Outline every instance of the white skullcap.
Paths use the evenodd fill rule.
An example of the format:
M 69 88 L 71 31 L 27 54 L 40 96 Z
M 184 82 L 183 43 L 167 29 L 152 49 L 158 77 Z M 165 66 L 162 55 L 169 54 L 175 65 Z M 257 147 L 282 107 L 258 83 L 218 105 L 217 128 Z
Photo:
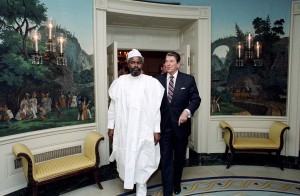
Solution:
M 128 53 L 127 60 L 128 60 L 133 57 L 141 57 L 144 62 L 144 58 L 138 50 L 134 49 L 133 49 Z

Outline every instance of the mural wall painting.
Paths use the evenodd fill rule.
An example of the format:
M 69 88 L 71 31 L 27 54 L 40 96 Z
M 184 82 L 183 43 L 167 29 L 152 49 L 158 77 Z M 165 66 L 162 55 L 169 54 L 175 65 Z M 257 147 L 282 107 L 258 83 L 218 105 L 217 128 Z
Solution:
M 268 15 L 265 19 L 258 17 L 254 18 L 252 22 L 253 29 L 249 32 L 245 32 L 239 26 L 239 24 L 235 24 L 235 35 L 220 38 L 212 43 L 212 75 L 211 98 L 211 115 L 241 115 L 286 116 L 287 85 L 288 69 L 288 51 L 289 41 L 288 37 L 284 37 L 285 31 L 283 24 L 285 23 L 284 19 L 276 19 L 272 25 L 271 20 Z M 262 43 L 262 49 L 260 54 L 261 64 L 256 66 L 253 59 L 244 62 L 243 66 L 237 65 L 238 53 L 236 49 L 237 43 L 241 43 L 247 47 L 247 36 L 254 31 L 253 43 L 257 42 Z M 218 50 L 226 53 L 226 57 L 220 57 L 216 54 Z
M 7 0 L 0 4 L 0 95 L 0 137 L 33 131 L 79 124 L 95 122 L 95 114 L 93 44 L 93 0 Z M 280 0 L 275 4 L 270 0 L 253 0 L 251 5 L 240 7 L 240 0 L 221 1 L 217 0 L 201 0 L 191 2 L 187 5 L 201 6 L 207 5 L 212 7 L 212 39 L 211 90 L 211 115 L 247 115 L 270 116 L 286 116 L 288 64 L 289 28 L 289 17 L 291 0 Z M 39 51 L 43 56 L 46 50 L 45 23 L 49 18 L 53 18 L 56 23 L 56 35 L 63 33 L 67 40 L 63 54 L 67 61 L 67 65 L 58 65 L 55 58 L 44 58 L 43 64 L 32 64 L 32 56 L 35 52 L 35 48 L 39 47 Z M 246 37 L 250 32 L 253 36 L 253 42 L 259 41 L 262 45 L 261 57 L 263 66 L 254 66 L 253 61 L 247 61 L 241 66 L 236 66 L 237 55 L 236 46 L 239 41 L 246 46 Z M 33 31 L 39 31 L 41 36 L 38 45 L 32 41 L 30 36 Z M 269 8 L 270 16 L 264 9 Z M 248 21 L 242 19 L 247 16 Z M 253 17 L 249 21 L 249 15 Z M 240 13 L 239 18 L 235 16 Z
M 1 71 L 0 80 L 0 115 L 1 119 L 0 124 L 0 136 L 4 136 L 51 128 L 95 122 L 95 115 L 94 106 L 95 102 L 94 91 L 94 75 L 92 26 L 93 22 L 92 12 L 93 0 L 82 1 L 58 0 L 43 1 L 35 0 L 10 0 L 1 2 L 0 9 L 0 67 Z M 57 35 L 64 34 L 67 40 L 63 52 L 67 61 L 67 65 L 57 65 L 57 57 L 51 56 L 48 58 L 45 56 L 47 47 L 45 44 L 47 41 L 44 24 L 48 21 L 50 17 L 56 22 L 56 32 L 52 32 L 54 42 Z M 40 49 L 38 54 L 43 55 L 43 64 L 32 64 L 32 56 L 35 52 L 36 48 Z M 39 42 L 35 43 L 30 36 L 34 31 L 38 31 L 40 34 Z M 89 31 L 90 33 L 84 37 L 81 35 L 81 31 Z M 58 44 L 56 50 L 60 50 L 62 46 Z M 84 18 L 89 17 L 85 21 L 78 18 Z M 77 17 L 74 17 L 74 12 L 76 12 Z M 81 9 L 81 13 L 75 11 Z M 74 28 L 79 26 L 81 30 Z M 85 46 L 86 41 L 89 45 Z

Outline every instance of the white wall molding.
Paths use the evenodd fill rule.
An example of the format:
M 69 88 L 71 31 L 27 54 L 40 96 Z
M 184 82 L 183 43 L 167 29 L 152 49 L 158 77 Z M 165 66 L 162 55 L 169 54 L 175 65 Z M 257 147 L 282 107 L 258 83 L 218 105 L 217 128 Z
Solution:
M 107 0 L 94 0 L 94 5 L 95 9 L 99 9 L 106 10 L 107 8 Z
M 295 1 L 293 2 L 292 3 L 292 15 L 299 14 L 300 14 L 300 2 L 299 1 Z
M 72 126 L 72 129 L 64 129 L 62 130 L 52 129 L 34 132 L 30 134 L 18 134 L 14 136 L 3 138 L 1 138 L 0 147 L 0 166 L 1 164 L 0 173 L 0 195 L 4 195 L 17 190 L 23 188 L 27 185 L 22 168 L 14 169 L 14 162 L 15 158 L 12 152 L 12 148 L 13 144 L 18 143 L 22 143 L 26 145 L 31 149 L 34 154 L 51 151 L 52 150 L 66 148 L 78 145 L 82 143 L 86 135 L 90 131 L 94 131 L 96 130 L 95 126 L 89 125 L 84 126 Z
M 197 11 L 199 12 L 195 12 L 195 6 L 181 6 L 166 4 L 149 3 L 145 2 L 140 2 L 128 0 L 109 0 L 107 8 L 108 8 L 108 11 L 113 12 L 131 14 L 142 16 L 162 17 L 173 18 L 179 18 L 194 19 L 205 18 L 210 17 L 210 14 L 209 7 L 202 7 Z
M 291 22 L 290 29 L 289 63 L 288 96 L 288 108 L 287 112 L 288 118 L 288 123 L 291 128 L 288 133 L 287 143 L 289 144 L 287 150 L 287 155 L 294 156 L 298 156 L 300 145 L 299 141 L 300 139 L 300 120 L 299 116 L 300 112 L 300 102 L 299 98 L 300 94 L 300 52 L 300 36 L 299 38 L 300 32 L 300 1 L 293 1 L 292 4 Z

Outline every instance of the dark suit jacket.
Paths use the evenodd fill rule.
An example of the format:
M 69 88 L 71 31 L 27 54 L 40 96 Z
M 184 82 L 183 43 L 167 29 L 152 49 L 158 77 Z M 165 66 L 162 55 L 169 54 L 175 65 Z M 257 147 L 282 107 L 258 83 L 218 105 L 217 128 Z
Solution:
M 171 103 L 168 102 L 167 95 L 167 74 L 162 74 L 156 77 L 158 79 L 165 89 L 164 95 L 161 106 L 160 111 L 161 109 L 161 134 L 163 135 L 164 131 L 168 128 L 173 128 L 178 138 L 179 137 L 188 137 L 191 132 L 191 119 L 189 118 L 186 123 L 182 124 L 178 126 L 179 117 L 184 110 L 185 109 L 189 109 L 192 115 L 197 110 L 199 106 L 201 101 L 194 77 L 192 76 L 178 71 L 178 74 L 176 80 L 172 101 Z

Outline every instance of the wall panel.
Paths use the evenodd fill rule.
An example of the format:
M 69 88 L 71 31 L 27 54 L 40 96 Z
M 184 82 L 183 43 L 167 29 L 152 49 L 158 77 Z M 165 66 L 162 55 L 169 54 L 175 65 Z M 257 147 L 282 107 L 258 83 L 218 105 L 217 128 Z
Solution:
M 107 43 L 109 44 L 113 42 L 118 42 L 118 47 L 122 49 L 130 49 L 135 48 L 141 50 L 152 50 L 157 51 L 170 50 L 174 50 L 174 48 L 178 48 L 177 34 L 177 30 L 159 29 L 148 28 L 128 27 L 112 26 L 108 26 L 107 37 Z
M 33 154 L 39 154 L 45 152 L 53 151 L 53 150 L 66 148 L 74 146 L 82 145 L 84 138 L 89 131 L 95 130 L 94 126 L 82 126 L 76 127 L 74 126 L 71 130 L 67 129 L 62 130 L 54 129 L 49 130 L 37 131 L 34 136 L 32 133 L 20 134 L 11 137 L 1 138 L 0 145 L 0 166 L 1 164 L 0 171 L 1 180 L 0 183 L 0 195 L 4 195 L 27 186 L 27 183 L 24 176 L 22 168 L 15 169 L 15 164 L 14 162 L 15 158 L 12 152 L 12 148 L 13 144 L 18 143 L 22 143 L 28 146 L 32 150 Z M 100 147 L 105 143 L 102 141 Z M 100 153 L 100 158 L 104 157 Z

